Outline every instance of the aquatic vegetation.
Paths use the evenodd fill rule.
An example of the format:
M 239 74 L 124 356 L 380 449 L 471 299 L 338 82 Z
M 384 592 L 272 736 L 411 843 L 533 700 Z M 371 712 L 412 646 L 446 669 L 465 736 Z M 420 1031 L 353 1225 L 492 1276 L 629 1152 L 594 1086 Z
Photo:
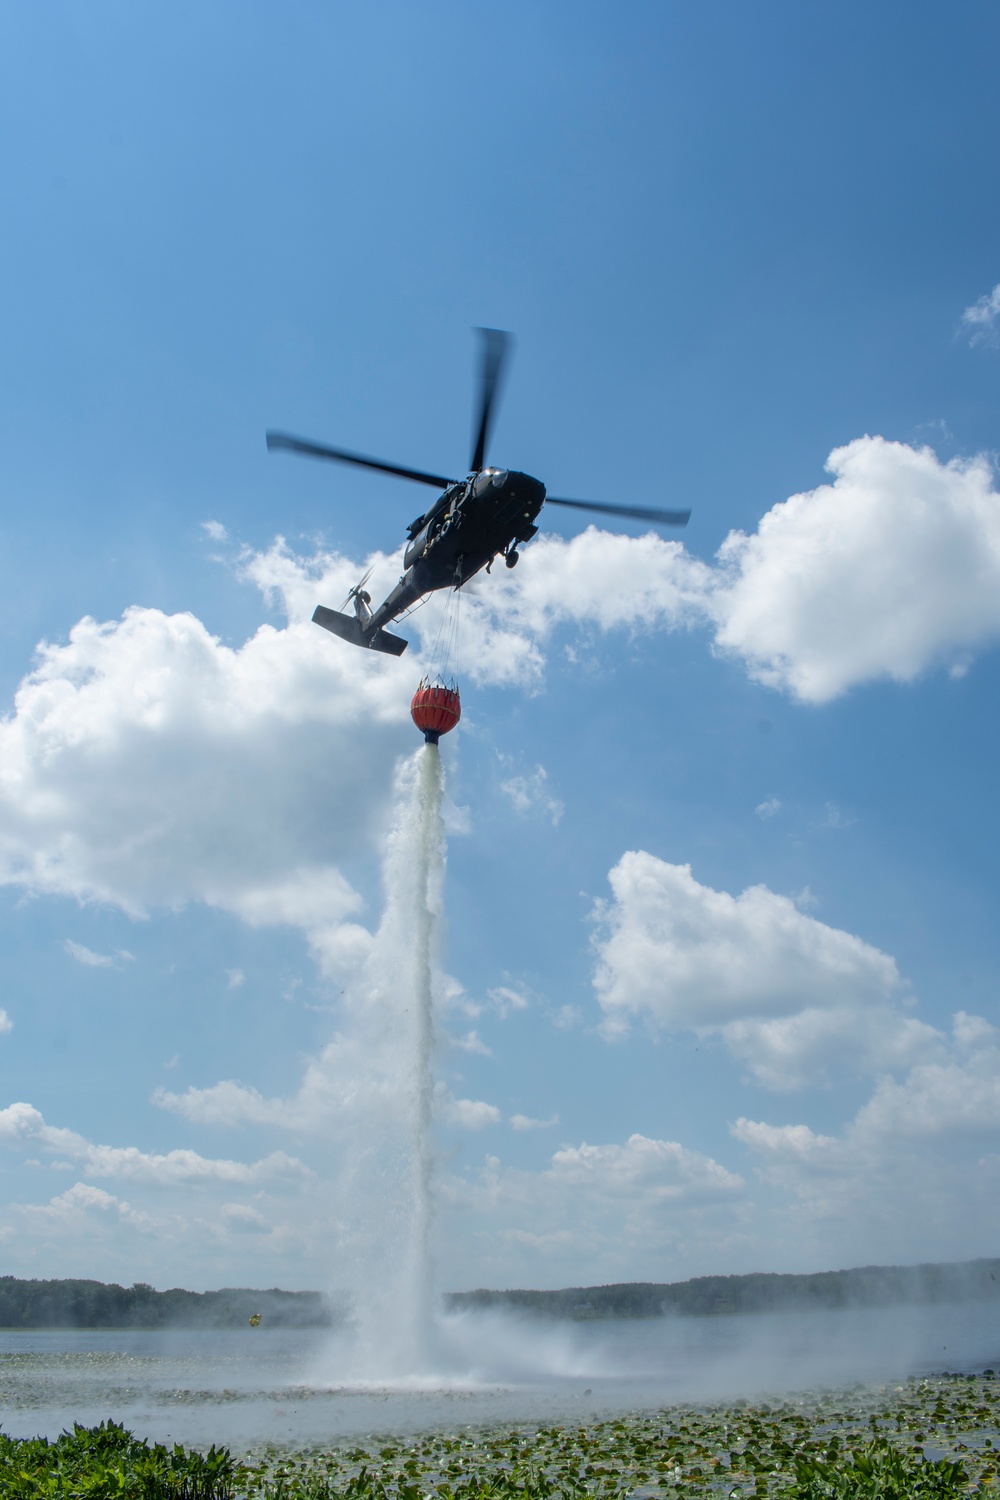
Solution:
M 699 1409 L 678 1406 L 565 1425 L 474 1427 L 406 1436 L 374 1435 L 362 1441 L 303 1451 L 268 1445 L 239 1461 L 224 1448 L 201 1453 L 145 1443 L 112 1421 L 90 1429 L 77 1425 L 56 1440 L 0 1438 L 0 1496 L 14 1500 L 565 1500 L 879 1500 L 999 1500 L 1000 1382 L 989 1372 L 982 1376 L 943 1376 L 895 1385 Z
M 52 1443 L 43 1438 L 15 1439 L 0 1433 L 0 1494 L 7 1500 L 233 1500 L 242 1471 L 227 1450 L 212 1448 L 205 1454 L 147 1444 L 111 1420 L 89 1429 L 76 1424 Z
M 654 1413 L 632 1413 L 584 1425 L 492 1428 L 372 1439 L 308 1453 L 268 1447 L 250 1457 L 244 1479 L 248 1495 L 264 1500 L 577 1500 L 692 1500 L 701 1496 L 732 1500 L 957 1500 L 1000 1500 L 996 1485 L 1000 1436 L 1000 1383 L 989 1374 L 979 1377 L 939 1377 L 895 1386 L 704 1409 L 673 1407 Z

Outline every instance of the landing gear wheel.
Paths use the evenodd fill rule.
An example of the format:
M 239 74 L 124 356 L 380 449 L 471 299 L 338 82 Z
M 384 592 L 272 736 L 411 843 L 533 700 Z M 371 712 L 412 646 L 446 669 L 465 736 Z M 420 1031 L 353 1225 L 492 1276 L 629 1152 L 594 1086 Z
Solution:
M 505 554 L 505 562 L 508 569 L 514 568 L 519 560 L 519 553 L 516 549 L 512 549 Z

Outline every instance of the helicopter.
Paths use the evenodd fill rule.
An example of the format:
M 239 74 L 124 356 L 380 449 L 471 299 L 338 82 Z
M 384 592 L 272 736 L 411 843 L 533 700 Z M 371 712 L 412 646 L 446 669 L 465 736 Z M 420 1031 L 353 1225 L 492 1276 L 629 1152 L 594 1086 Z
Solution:
M 342 608 L 353 602 L 353 616 L 318 605 L 312 621 L 351 644 L 398 656 L 405 651 L 409 642 L 384 628 L 431 592 L 447 588 L 461 589 L 480 569 L 488 572 L 499 555 L 511 569 L 519 562 L 519 547 L 538 532 L 537 518 L 545 504 L 672 526 L 685 526 L 691 511 L 600 503 L 548 495 L 543 482 L 523 472 L 486 466 L 485 461 L 494 408 L 512 338 L 500 329 L 479 328 L 481 339 L 479 410 L 469 471 L 461 480 L 406 467 L 272 430 L 266 433 L 267 448 L 379 471 L 442 490 L 438 498 L 409 524 L 403 562 L 405 572 L 383 602 L 373 612 L 370 595 L 364 586 L 371 570 L 351 590 Z

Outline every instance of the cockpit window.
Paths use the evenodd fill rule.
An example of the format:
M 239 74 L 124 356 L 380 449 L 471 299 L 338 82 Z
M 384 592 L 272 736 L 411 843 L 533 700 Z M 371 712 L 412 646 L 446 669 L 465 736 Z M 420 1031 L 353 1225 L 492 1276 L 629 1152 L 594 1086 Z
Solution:
M 482 471 L 476 479 L 474 489 L 477 496 L 485 494 L 491 486 L 501 488 L 508 476 L 508 470 L 488 469 Z

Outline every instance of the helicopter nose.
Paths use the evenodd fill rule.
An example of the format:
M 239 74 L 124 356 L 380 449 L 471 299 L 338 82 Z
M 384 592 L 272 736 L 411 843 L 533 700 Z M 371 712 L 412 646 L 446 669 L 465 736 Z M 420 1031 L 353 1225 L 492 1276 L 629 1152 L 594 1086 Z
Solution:
M 538 479 L 526 474 L 518 473 L 509 475 L 511 494 L 516 497 L 526 516 L 533 519 L 541 509 L 546 495 L 546 488 Z
M 517 516 L 531 523 L 538 514 L 544 501 L 546 492 L 543 484 L 532 476 L 514 471 L 492 471 L 491 482 L 500 491 L 496 514 L 498 521 L 505 522 Z
M 527 475 L 519 475 L 518 477 L 521 482 L 520 488 L 527 502 L 540 509 L 546 495 L 546 488 L 539 480 Z

